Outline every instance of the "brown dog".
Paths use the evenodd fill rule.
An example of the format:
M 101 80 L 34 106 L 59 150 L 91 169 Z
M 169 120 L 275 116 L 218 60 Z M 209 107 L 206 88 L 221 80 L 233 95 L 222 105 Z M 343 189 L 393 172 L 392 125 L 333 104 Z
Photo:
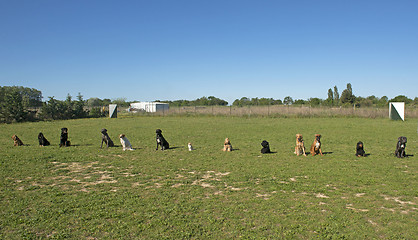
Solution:
M 22 141 L 19 139 L 17 135 L 14 135 L 10 138 L 12 138 L 14 142 L 14 146 L 20 146 L 24 145 Z
M 317 154 L 323 155 L 321 148 L 321 144 L 320 140 L 321 136 L 320 134 L 315 134 L 315 139 L 312 145 L 311 144 L 310 152 L 312 156 L 315 156 Z
M 223 152 L 224 151 L 232 151 L 232 146 L 230 142 L 229 138 L 226 138 L 224 144 Z
M 307 156 L 305 150 L 304 142 L 303 140 L 303 136 L 300 134 L 296 134 L 296 144 L 295 151 L 294 153 L 298 156 L 302 154 L 305 156 Z

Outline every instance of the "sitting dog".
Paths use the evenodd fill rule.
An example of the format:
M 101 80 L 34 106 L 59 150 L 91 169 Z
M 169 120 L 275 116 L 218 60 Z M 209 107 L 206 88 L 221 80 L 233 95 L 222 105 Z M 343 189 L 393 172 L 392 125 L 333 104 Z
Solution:
M 123 150 L 123 151 L 128 150 L 135 150 L 132 147 L 131 143 L 130 142 L 126 137 L 124 134 L 120 134 L 119 136 L 121 144 L 122 144 Z
M 194 149 L 191 143 L 189 141 L 188 145 L 188 149 L 189 151 L 193 151 Z
M 230 151 L 234 150 L 232 148 L 232 146 L 230 142 L 229 138 L 226 138 L 224 142 L 224 146 L 223 151 Z
M 298 156 L 302 154 L 305 156 L 307 156 L 305 150 L 304 142 L 303 140 L 303 136 L 300 134 L 296 134 L 296 144 L 295 151 L 294 153 Z
M 323 155 L 321 148 L 321 144 L 320 140 L 321 136 L 320 134 L 315 134 L 315 139 L 312 145 L 311 144 L 310 152 L 312 156 L 315 156 L 317 154 Z
M 364 145 L 363 147 L 363 142 L 359 141 L 356 146 L 356 156 L 358 157 L 363 156 L 363 157 L 365 156 Z
M 160 145 L 161 146 L 161 150 L 169 149 L 169 144 L 163 136 L 162 134 L 162 130 L 158 129 L 156 129 L 156 141 L 157 145 L 156 150 L 158 150 L 158 146 Z
M 20 146 L 24 145 L 22 141 L 19 139 L 17 135 L 14 135 L 10 138 L 12 138 L 14 142 L 14 146 Z
M 269 144 L 266 140 L 263 140 L 261 144 L 263 148 L 261 149 L 261 153 L 263 154 L 267 153 L 271 153 L 270 149 Z
M 113 147 L 114 145 L 113 141 L 112 141 L 107 133 L 107 129 L 103 128 L 104 129 L 101 129 L 102 136 L 101 149 L 103 145 L 103 143 L 105 143 L 107 148 L 109 147 Z
M 61 131 L 60 141 L 60 145 L 58 146 L 62 147 L 62 146 L 66 147 L 70 146 L 70 141 L 68 141 L 68 129 L 66 128 L 62 128 Z
M 398 140 L 396 148 L 395 155 L 399 158 L 401 158 L 406 157 L 405 148 L 406 148 L 407 138 L 403 136 L 402 136 L 398 138 Z
M 50 144 L 50 143 L 44 136 L 42 132 L 41 131 L 38 135 L 39 146 L 49 146 Z

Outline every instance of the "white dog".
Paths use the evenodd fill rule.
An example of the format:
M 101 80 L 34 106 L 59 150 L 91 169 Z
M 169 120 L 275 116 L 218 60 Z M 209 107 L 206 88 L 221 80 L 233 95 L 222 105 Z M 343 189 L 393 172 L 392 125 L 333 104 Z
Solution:
M 119 139 L 120 137 L 120 141 L 123 147 L 123 151 L 128 150 L 135 150 L 132 147 L 131 143 L 130 142 L 126 137 L 124 134 L 120 134 Z
M 188 147 L 189 151 L 193 151 L 194 149 L 191 143 L 188 143 Z

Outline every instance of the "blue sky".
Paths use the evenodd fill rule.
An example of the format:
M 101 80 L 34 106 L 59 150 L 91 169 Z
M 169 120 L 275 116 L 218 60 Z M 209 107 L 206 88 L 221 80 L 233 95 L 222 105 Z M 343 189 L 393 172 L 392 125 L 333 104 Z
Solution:
M 402 94 L 414 99 L 418 94 L 418 1 L 412 0 L 391 1 L 379 0 L 278 0 L 274 1 L 218 0 L 205 1 L 193 0 L 112 1 L 104 0 L 74 0 L 68 1 L 46 0 L 0 0 L 0 86 L 14 85 L 35 88 L 42 91 L 45 101 L 51 96 L 63 100 L 69 94 L 75 97 L 79 92 L 87 99 L 93 97 L 116 99 L 125 97 L 127 101 L 177 100 L 182 99 L 192 100 L 204 96 L 215 96 L 231 103 L 241 97 L 264 97 L 278 99 L 290 96 L 294 99 L 307 99 L 312 97 L 327 98 L 328 89 L 337 86 L 340 93 L 351 83 L 354 95 L 366 97 L 372 95 L 394 97 Z

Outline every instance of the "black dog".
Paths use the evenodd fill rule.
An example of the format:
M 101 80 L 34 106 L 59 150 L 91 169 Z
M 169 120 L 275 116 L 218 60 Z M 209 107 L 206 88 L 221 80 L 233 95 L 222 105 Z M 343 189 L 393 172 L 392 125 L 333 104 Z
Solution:
M 60 147 L 64 146 L 66 147 L 70 146 L 70 141 L 68 141 L 68 129 L 66 128 L 62 128 L 61 131 L 60 143 Z
M 263 140 L 261 144 L 263 148 L 261 149 L 261 153 L 265 154 L 266 153 L 271 153 L 270 149 L 269 144 L 266 140 Z
M 363 142 L 359 141 L 356 146 L 356 156 L 358 157 L 363 156 L 363 157 L 365 156 L 364 145 L 363 147 Z
M 398 138 L 398 142 L 397 143 L 395 155 L 399 158 L 401 158 L 406 157 L 405 148 L 406 148 L 407 138 L 403 136 L 402 136 Z
M 109 147 L 113 147 L 114 145 L 113 141 L 112 141 L 107 133 L 107 129 L 103 129 L 105 128 L 101 129 L 102 136 L 101 149 L 103 145 L 103 142 L 105 142 L 106 146 Z
M 38 135 L 38 139 L 40 147 L 41 146 L 46 146 L 50 145 L 50 143 L 44 136 L 42 132 L 41 131 Z
M 165 139 L 162 134 L 162 130 L 158 129 L 156 131 L 156 138 L 157 146 L 156 150 L 158 150 L 158 146 L 160 145 L 161 146 L 161 150 L 169 149 L 169 144 Z

